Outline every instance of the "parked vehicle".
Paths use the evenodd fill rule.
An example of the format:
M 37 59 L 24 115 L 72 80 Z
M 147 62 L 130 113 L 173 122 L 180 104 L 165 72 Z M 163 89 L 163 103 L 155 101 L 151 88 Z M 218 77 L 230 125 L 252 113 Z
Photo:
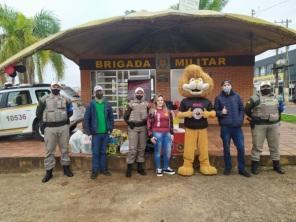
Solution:
M 41 130 L 42 125 L 36 118 L 36 109 L 40 98 L 50 93 L 50 84 L 15 85 L 9 84 L 0 89 L 0 136 L 16 135 L 25 134 L 29 134 L 33 133 L 42 140 L 43 138 L 42 128 Z M 79 95 L 71 88 L 67 86 L 62 86 L 61 95 L 63 95 L 71 100 L 73 104 L 73 114 L 70 119 L 70 129 L 71 131 L 75 129 L 77 124 L 83 120 L 85 109 L 83 105 Z

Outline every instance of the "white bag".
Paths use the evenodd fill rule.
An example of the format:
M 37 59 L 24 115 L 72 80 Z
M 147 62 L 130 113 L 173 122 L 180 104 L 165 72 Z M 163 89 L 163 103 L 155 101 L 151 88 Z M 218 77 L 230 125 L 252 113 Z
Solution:
M 90 154 L 92 153 L 92 143 L 91 138 L 92 140 L 91 136 L 85 135 L 87 134 L 82 134 L 81 137 L 81 153 L 85 153 Z
M 82 131 L 78 130 L 70 137 L 69 142 L 71 148 L 71 152 L 74 153 L 80 153 L 81 149 L 81 136 L 83 135 Z
M 127 154 L 129 150 L 129 142 L 130 141 L 126 140 L 121 144 L 120 149 L 120 153 L 123 154 Z

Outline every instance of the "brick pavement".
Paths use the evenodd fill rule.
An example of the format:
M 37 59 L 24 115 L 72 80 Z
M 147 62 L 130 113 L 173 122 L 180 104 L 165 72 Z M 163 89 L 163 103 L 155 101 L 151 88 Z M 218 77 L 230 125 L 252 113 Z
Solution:
M 4 161 L 6 157 L 10 159 L 15 158 L 20 158 L 24 161 L 24 158 L 38 158 L 42 162 L 44 154 L 44 143 L 40 141 L 33 139 L 30 135 L 25 137 L 10 137 L 0 138 L 0 164 L 1 165 L 1 161 Z M 280 132 L 280 150 L 281 156 L 288 159 L 281 162 L 292 164 L 296 163 L 296 124 L 282 122 Z M 212 160 L 216 161 L 215 158 L 221 158 L 223 154 L 222 149 L 222 143 L 220 137 L 219 126 L 210 125 L 209 130 L 209 152 Z M 249 126 L 244 126 L 243 129 L 245 137 L 246 158 L 248 163 L 250 158 L 251 148 L 251 134 Z M 90 158 L 90 155 L 80 154 L 72 154 L 70 155 L 80 159 L 78 160 L 83 162 L 83 158 Z M 263 156 L 269 157 L 269 152 L 265 141 L 263 153 Z M 231 152 L 232 156 L 236 156 L 236 149 L 232 144 L 231 148 Z M 59 156 L 59 150 L 57 149 L 56 155 Z M 124 161 L 123 159 L 121 165 L 124 166 Z M 233 158 L 235 163 L 236 159 L 237 158 Z M 0 167 L 3 171 L 3 166 Z M 119 156 L 118 158 L 124 158 Z

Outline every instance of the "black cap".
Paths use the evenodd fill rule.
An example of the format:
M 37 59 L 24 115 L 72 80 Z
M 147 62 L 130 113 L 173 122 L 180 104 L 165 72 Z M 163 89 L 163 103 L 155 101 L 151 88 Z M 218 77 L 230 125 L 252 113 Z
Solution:
M 225 83 L 231 84 L 229 85 L 233 85 L 232 84 L 230 80 L 223 80 L 221 84 L 222 87 Z

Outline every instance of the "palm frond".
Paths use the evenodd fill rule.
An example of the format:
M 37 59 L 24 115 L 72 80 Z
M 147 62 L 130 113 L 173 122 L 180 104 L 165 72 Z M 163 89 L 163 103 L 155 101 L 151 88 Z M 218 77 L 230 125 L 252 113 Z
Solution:
M 62 55 L 54 52 L 51 52 L 50 56 L 51 58 L 51 62 L 53 67 L 56 72 L 57 79 L 60 80 L 64 78 L 64 70 L 65 66 L 64 61 Z
M 0 62 L 4 61 L 24 48 L 43 38 L 60 31 L 60 20 L 49 11 L 42 10 L 32 18 L 26 16 L 5 5 L 0 5 Z M 63 78 L 64 74 L 64 63 L 61 55 L 48 51 L 41 51 L 23 60 L 22 63 L 27 66 L 27 73 L 20 75 L 20 82 L 34 82 L 36 74 L 41 83 L 43 80 L 44 67 L 48 64 L 52 64 L 58 78 L 59 79 Z
M 46 10 L 42 10 L 34 16 L 33 21 L 33 35 L 37 36 L 39 38 L 43 38 L 60 31 L 60 20 L 56 17 L 54 16 L 52 12 Z

